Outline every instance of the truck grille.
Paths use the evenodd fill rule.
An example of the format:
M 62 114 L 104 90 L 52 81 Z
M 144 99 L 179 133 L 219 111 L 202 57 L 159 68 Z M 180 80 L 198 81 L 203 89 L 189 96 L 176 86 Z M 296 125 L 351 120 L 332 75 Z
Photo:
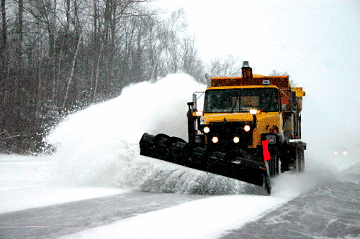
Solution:
M 252 127 L 247 133 L 244 129 L 244 125 L 248 125 L 252 126 L 252 122 L 213 122 L 209 124 L 210 131 L 207 135 L 207 142 L 209 146 L 217 150 L 225 152 L 233 149 L 246 147 L 252 143 L 252 134 L 253 130 Z M 212 142 L 213 137 L 217 137 L 219 142 L 215 143 Z M 238 143 L 233 142 L 235 137 L 240 138 Z

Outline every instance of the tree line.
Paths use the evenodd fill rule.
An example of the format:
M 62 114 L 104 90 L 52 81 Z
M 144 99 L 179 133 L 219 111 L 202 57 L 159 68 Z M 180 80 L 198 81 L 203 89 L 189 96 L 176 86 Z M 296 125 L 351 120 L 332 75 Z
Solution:
M 195 37 L 188 32 L 185 10 L 180 9 L 169 14 L 167 18 L 163 18 L 162 10 L 151 7 L 150 0 L 1 0 L 0 79 L 0 152 L 24 153 L 41 151 L 43 147 L 43 139 L 50 127 L 55 124 L 64 115 L 97 102 L 104 101 L 119 95 L 125 86 L 146 80 L 154 80 L 179 71 L 192 75 L 196 79 L 203 79 L 205 66 L 199 55 Z M 218 74 L 222 66 L 219 58 L 209 63 Z

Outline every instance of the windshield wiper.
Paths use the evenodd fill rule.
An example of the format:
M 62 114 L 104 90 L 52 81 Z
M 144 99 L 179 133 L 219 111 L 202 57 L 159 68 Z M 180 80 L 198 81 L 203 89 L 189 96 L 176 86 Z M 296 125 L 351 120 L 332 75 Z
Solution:
M 233 101 L 232 106 L 231 112 L 232 114 L 236 106 L 236 104 L 239 100 L 239 97 L 235 97 L 235 101 L 236 99 L 235 104 Z
M 237 90 L 238 96 L 234 98 L 236 99 L 235 104 L 232 105 L 232 109 L 231 112 L 232 114 L 235 107 L 236 107 L 236 103 L 238 103 L 238 108 L 239 108 L 237 112 L 240 112 L 240 107 L 241 101 L 240 103 L 241 99 L 241 90 L 239 90 L 241 89 Z

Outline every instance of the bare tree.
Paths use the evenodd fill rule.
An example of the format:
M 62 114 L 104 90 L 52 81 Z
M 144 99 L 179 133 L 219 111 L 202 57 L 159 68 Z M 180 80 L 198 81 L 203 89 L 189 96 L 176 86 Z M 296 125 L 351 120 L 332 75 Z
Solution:
M 1 0 L 1 9 L 2 21 L 1 38 L 1 42 L 0 55 L 2 60 L 1 61 L 1 70 L 2 68 L 1 77 L 1 84 L 4 79 L 5 79 L 5 75 L 7 66 L 7 53 L 6 55 L 7 47 L 7 28 L 6 9 L 6 2 L 5 0 Z
M 1 59 L 0 86 L 3 89 L 5 89 L 2 93 L 2 103 L 5 99 L 6 91 L 5 85 L 7 73 L 8 62 L 7 49 L 8 51 L 7 38 L 7 29 L 6 8 L 6 2 L 5 0 L 1 0 L 1 9 L 2 21 L 1 38 L 0 55 Z
M 17 36 L 16 42 L 17 40 L 16 49 L 16 57 L 17 73 L 15 77 L 14 78 L 14 86 L 13 101 L 16 102 L 15 108 L 16 116 L 14 119 L 16 123 L 15 127 L 19 132 L 21 127 L 24 127 L 21 117 L 22 116 L 21 112 L 22 104 L 23 97 L 21 87 L 22 89 L 21 80 L 22 82 L 23 72 L 23 38 L 24 34 L 23 29 L 23 21 L 24 7 L 23 0 L 19 0 L 18 2 L 18 6 L 17 11 L 18 9 L 17 18 L 17 26 L 16 30 Z
M 289 76 L 289 80 L 290 79 L 290 75 L 285 71 L 286 72 L 282 72 L 274 70 L 268 75 L 271 76 Z M 291 88 L 292 87 L 296 86 L 296 82 L 292 79 L 290 81 Z
M 186 12 L 181 8 L 172 13 L 170 19 L 169 18 L 168 40 L 169 64 L 170 62 L 169 67 L 173 72 L 177 72 L 180 68 L 179 64 L 180 60 L 179 58 L 181 57 L 179 53 L 180 53 L 179 47 L 181 43 L 181 37 L 179 36 L 185 32 L 188 25 L 187 26 L 186 17 Z
M 2 20 L 1 39 L 1 43 L 0 54 L 1 60 L 0 65 L 1 63 L 0 82 L 0 104 L 2 109 L 0 112 L 0 130 L 4 131 L 3 130 L 6 126 L 5 121 L 5 117 L 8 113 L 7 100 L 9 92 L 9 84 L 7 84 L 8 80 L 8 73 L 7 75 L 8 69 L 8 56 L 7 51 L 8 53 L 7 36 L 7 29 L 6 6 L 6 2 L 5 0 L 1 0 L 1 8 Z
M 268 75 L 271 76 L 288 76 L 288 74 L 285 70 L 285 72 L 282 72 L 274 70 Z
M 71 72 L 69 77 L 68 78 L 67 85 L 66 87 L 64 99 L 62 107 L 64 109 L 66 106 L 66 102 L 68 99 L 69 91 L 71 84 L 73 80 L 75 67 L 76 62 L 78 54 L 80 42 L 81 40 L 81 35 L 78 41 L 78 44 L 77 44 L 74 56 L 72 62 Z
M 217 57 L 213 59 L 211 59 L 209 68 L 209 72 L 212 77 L 230 77 L 241 76 L 241 63 L 239 62 L 239 58 L 235 58 L 234 56 L 230 55 L 229 55 L 224 58 L 225 57 Z
M 42 146 L 41 138 L 47 131 L 48 126 L 55 123 L 59 115 L 86 105 L 111 98 L 120 94 L 122 89 L 131 83 L 159 78 L 178 71 L 183 71 L 198 78 L 203 74 L 203 64 L 199 56 L 195 37 L 188 33 L 185 11 L 180 9 L 171 14 L 169 18 L 165 20 L 158 15 L 158 10 L 150 8 L 145 4 L 148 0 L 27 0 L 15 0 L 11 1 L 1 0 L 1 16 L 0 75 L 0 130 L 12 146 L 17 145 L 28 149 Z M 29 142 L 36 139 L 36 147 Z
M 182 39 L 182 51 L 179 53 L 182 54 L 182 68 L 184 72 L 192 76 L 200 82 L 204 74 L 204 66 L 202 60 L 199 58 L 198 49 L 196 46 L 196 43 L 195 38 L 189 37 Z

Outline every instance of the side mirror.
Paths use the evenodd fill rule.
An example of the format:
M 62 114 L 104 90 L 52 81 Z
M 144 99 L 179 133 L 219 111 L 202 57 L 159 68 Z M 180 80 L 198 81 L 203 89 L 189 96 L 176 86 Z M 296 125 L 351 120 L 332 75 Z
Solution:
M 211 78 L 209 74 L 205 74 L 205 77 L 207 81 L 207 87 L 210 87 L 211 85 Z
M 193 100 L 192 98 L 193 106 L 193 107 L 196 111 L 197 109 L 197 97 L 195 93 L 192 95 Z

